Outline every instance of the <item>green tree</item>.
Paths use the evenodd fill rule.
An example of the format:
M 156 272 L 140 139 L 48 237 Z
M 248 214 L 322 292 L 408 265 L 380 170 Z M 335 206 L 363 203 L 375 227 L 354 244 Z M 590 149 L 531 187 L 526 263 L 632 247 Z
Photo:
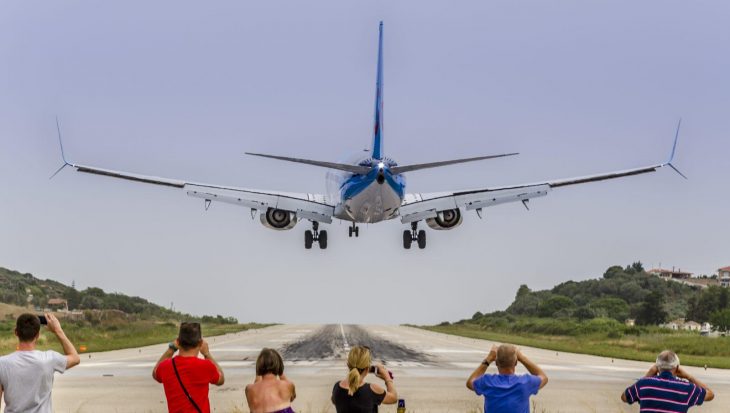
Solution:
M 715 328 L 720 331 L 726 331 L 730 330 L 730 309 L 724 309 L 724 310 L 713 312 L 710 318 L 710 321 Z
M 614 297 L 603 297 L 591 302 L 590 306 L 594 311 L 597 316 L 612 318 L 620 322 L 624 322 L 629 316 L 629 306 L 627 302 L 620 298 Z
M 610 266 L 604 273 L 603 277 L 607 279 L 616 277 L 618 275 L 624 273 L 624 269 L 620 266 Z
M 657 325 L 665 322 L 667 318 L 667 312 L 663 309 L 665 298 L 660 292 L 651 292 L 646 298 L 640 308 L 636 321 L 639 325 Z
M 640 262 L 642 261 L 637 261 L 633 263 L 632 264 L 631 266 L 634 271 L 634 272 L 638 273 L 640 272 L 644 272 L 644 268 L 642 263 Z
M 582 307 L 578 307 L 573 313 L 573 316 L 577 318 L 581 321 L 592 319 L 596 317 L 596 315 L 593 309 L 587 306 L 580 306 Z
M 532 292 L 526 284 L 523 284 L 518 288 L 515 299 L 516 300 Z
M 562 310 L 567 310 L 576 306 L 572 299 L 566 296 L 559 295 L 555 295 L 540 304 L 538 312 L 541 317 L 551 317 L 555 315 Z
M 724 309 L 728 308 L 729 300 L 729 296 L 728 289 L 726 288 L 722 288 L 719 295 L 718 300 L 718 306 L 720 310 L 724 310 Z

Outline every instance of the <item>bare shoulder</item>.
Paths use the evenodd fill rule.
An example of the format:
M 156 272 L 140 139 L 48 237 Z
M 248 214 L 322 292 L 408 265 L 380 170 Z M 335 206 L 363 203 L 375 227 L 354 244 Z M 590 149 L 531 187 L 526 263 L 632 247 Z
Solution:
M 371 390 L 375 393 L 378 394 L 382 394 L 386 392 L 386 391 L 384 388 L 379 385 L 374 383 L 370 383 Z

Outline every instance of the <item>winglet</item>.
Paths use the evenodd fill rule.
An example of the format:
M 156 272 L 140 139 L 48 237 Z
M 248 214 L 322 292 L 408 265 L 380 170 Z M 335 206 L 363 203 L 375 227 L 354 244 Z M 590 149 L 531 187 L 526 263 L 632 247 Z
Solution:
M 678 122 L 675 134 L 675 137 L 671 153 L 669 158 L 665 165 L 669 166 L 671 168 L 681 176 L 685 179 L 689 179 L 672 164 L 676 151 L 676 150 L 681 123 L 681 117 Z
M 54 172 L 49 178 L 49 180 L 56 176 L 57 174 L 67 166 L 71 165 L 67 160 L 65 156 L 65 153 L 63 145 L 61 132 L 58 117 L 56 117 L 57 130 L 59 143 L 63 162 L 63 165 Z

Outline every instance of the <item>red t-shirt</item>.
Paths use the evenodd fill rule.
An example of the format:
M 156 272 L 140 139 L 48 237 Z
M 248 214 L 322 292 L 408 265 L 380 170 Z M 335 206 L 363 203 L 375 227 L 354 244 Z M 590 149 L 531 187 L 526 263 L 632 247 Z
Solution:
M 175 356 L 175 361 L 179 375 L 188 392 L 203 413 L 210 413 L 210 408 L 208 395 L 209 389 L 209 384 L 215 384 L 219 381 L 220 376 L 215 365 L 209 360 L 192 357 Z M 172 359 L 167 359 L 160 363 L 156 371 L 157 380 L 163 384 L 167 401 L 169 413 L 196 413 L 195 409 L 181 387 L 172 365 Z

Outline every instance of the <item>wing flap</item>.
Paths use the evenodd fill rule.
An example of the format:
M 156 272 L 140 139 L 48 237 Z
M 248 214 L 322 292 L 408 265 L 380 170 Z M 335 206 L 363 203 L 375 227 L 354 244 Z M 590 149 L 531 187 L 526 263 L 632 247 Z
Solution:
M 258 210 L 264 210 L 269 207 L 297 212 L 298 217 L 314 220 L 325 223 L 331 223 L 334 212 L 334 207 L 328 204 L 326 196 L 319 194 L 306 194 L 257 190 L 190 182 L 183 180 L 164 178 L 75 164 L 68 164 L 80 172 L 137 182 L 184 189 L 188 196 L 236 205 Z
M 474 210 L 511 202 L 522 201 L 538 197 L 546 196 L 551 189 L 548 184 L 500 189 L 487 189 L 452 193 L 426 194 L 412 194 L 406 198 L 406 203 L 400 207 L 401 222 L 406 223 L 418 221 L 423 219 L 436 217 L 437 212 L 457 208 L 463 208 L 467 210 Z
M 191 185 L 187 195 L 192 197 L 236 205 L 258 210 L 264 210 L 270 208 L 276 208 L 296 212 L 298 217 L 324 223 L 331 223 L 334 212 L 334 208 L 328 205 L 322 204 L 308 200 L 292 197 L 288 195 L 270 194 L 266 194 L 236 190 L 225 193 L 209 190 L 193 190 L 194 186 Z M 315 197 L 311 194 L 305 194 L 309 197 Z

